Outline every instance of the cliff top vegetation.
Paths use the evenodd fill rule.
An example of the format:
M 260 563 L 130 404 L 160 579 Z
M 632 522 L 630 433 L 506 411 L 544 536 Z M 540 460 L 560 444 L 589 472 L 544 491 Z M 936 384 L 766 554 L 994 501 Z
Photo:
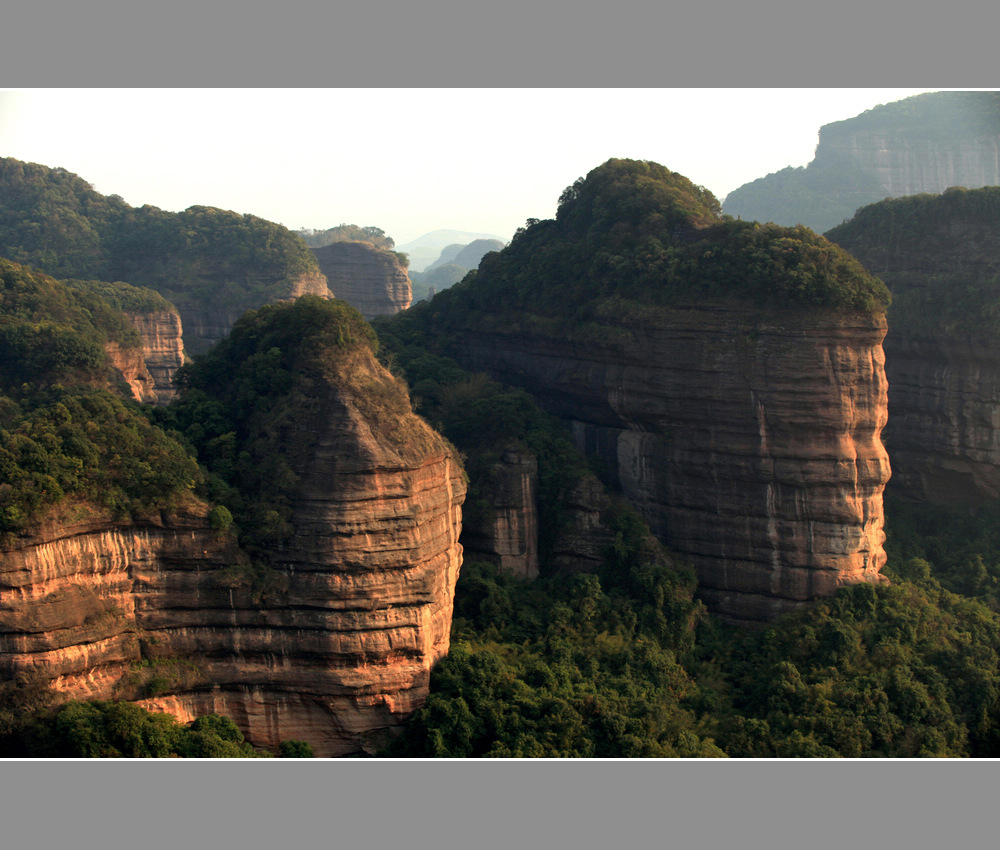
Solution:
M 179 307 L 189 302 L 246 309 L 289 293 L 289 283 L 305 274 L 320 274 L 315 259 L 301 238 L 282 226 L 256 217 L 204 206 L 194 206 L 178 214 L 147 205 L 134 209 L 118 196 L 104 196 L 76 174 L 64 170 L 4 157 L 0 162 L 0 255 L 63 279 L 120 281 L 157 290 Z
M 856 255 L 867 268 L 884 279 L 892 291 L 893 305 L 890 311 L 890 324 L 921 330 L 938 330 L 1000 337 L 1000 186 L 971 189 L 956 187 L 939 194 L 924 194 L 884 200 L 860 209 L 851 220 L 829 231 L 828 237 Z
M 886 134 L 904 134 L 910 139 L 925 138 L 940 140 L 1000 135 L 1000 91 L 940 91 L 920 94 L 887 104 L 878 105 L 852 118 L 824 125 L 821 129 L 821 141 L 831 142 L 863 130 L 876 129 Z
M 464 321 L 519 321 L 530 314 L 584 322 L 608 314 L 609 306 L 695 306 L 711 302 L 746 303 L 770 309 L 787 306 L 871 313 L 883 313 L 890 299 L 886 288 L 846 252 L 806 228 L 737 221 L 721 215 L 719 203 L 709 191 L 656 163 L 612 158 L 562 192 L 555 220 L 529 220 L 504 250 L 486 255 L 475 273 L 433 301 L 433 310 L 443 316 L 461 312 Z
M 354 224 L 343 223 L 325 230 L 301 229 L 296 232 L 310 248 L 322 247 L 339 241 L 367 242 L 377 247 L 392 250 L 395 245 L 394 240 L 390 237 L 380 228 L 373 226 L 362 227 Z
M 406 457 L 422 456 L 442 446 L 440 438 L 412 412 L 407 388 L 375 361 L 378 343 L 375 333 L 359 312 L 346 302 L 307 295 L 290 302 L 268 305 L 247 313 L 237 321 L 229 335 L 200 358 L 178 370 L 179 397 L 168 407 L 154 411 L 165 427 L 177 431 L 190 444 L 209 473 L 207 496 L 228 508 L 243 532 L 242 543 L 265 548 L 285 539 L 293 532 L 291 498 L 299 479 L 297 470 L 307 467 L 320 422 L 347 413 L 362 420 L 379 449 Z
M 87 501 L 119 516 L 169 506 L 189 496 L 201 475 L 194 460 L 181 445 L 150 422 L 145 410 L 132 401 L 116 376 L 105 349 L 106 342 L 138 346 L 137 334 L 120 313 L 90 291 L 75 289 L 34 270 L 0 259 L 0 537 L 22 530 L 48 508 L 69 497 Z

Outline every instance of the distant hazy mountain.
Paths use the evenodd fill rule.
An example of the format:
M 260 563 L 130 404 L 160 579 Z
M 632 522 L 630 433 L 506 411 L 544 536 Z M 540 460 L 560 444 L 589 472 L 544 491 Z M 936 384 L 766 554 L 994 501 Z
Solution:
M 413 302 L 432 297 L 436 293 L 448 288 L 464 278 L 469 271 L 477 268 L 484 255 L 492 251 L 501 251 L 506 244 L 497 238 L 475 239 L 467 245 L 452 244 L 443 249 L 437 260 L 422 271 L 410 271 L 410 277 L 413 287 Z
M 851 218 L 858 208 L 887 198 L 941 192 L 954 185 L 971 189 L 1000 183 L 1000 91 L 965 92 L 931 92 L 869 109 L 857 117 L 821 126 L 814 160 L 805 167 L 789 167 L 738 187 L 725 198 L 723 212 L 749 220 L 771 221 L 781 225 L 803 224 L 821 233 Z
M 491 239 L 502 241 L 494 234 L 469 232 L 447 229 L 441 229 L 430 232 L 407 243 L 396 247 L 397 251 L 406 253 L 410 258 L 410 271 L 424 271 L 440 257 L 442 251 L 452 245 L 464 246 L 477 239 Z

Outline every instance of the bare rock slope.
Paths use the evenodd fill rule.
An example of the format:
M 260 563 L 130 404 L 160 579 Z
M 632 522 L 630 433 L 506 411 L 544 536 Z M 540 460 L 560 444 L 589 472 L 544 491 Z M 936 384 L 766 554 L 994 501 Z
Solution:
M 461 562 L 461 507 L 466 489 L 460 464 L 448 445 L 409 409 L 384 415 L 367 407 L 365 399 L 405 400 L 405 393 L 364 347 L 331 371 L 314 389 L 308 413 L 293 426 L 311 433 L 308 451 L 291 452 L 289 462 L 297 481 L 291 500 L 293 532 L 284 546 L 250 557 L 229 532 L 212 528 L 208 506 L 193 499 L 175 511 L 122 521 L 82 504 L 65 503 L 29 532 L 8 541 L 0 555 L 0 666 L 5 677 L 34 673 L 64 698 L 124 698 L 187 720 L 212 711 L 230 715 L 255 745 L 273 748 L 282 740 L 306 739 L 320 757 L 372 752 L 427 697 L 430 668 L 448 649 L 454 590 Z

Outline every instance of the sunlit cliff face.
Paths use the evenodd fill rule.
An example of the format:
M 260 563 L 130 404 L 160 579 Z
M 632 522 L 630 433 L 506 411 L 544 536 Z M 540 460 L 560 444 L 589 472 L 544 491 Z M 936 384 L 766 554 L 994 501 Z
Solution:
M 492 371 L 499 379 L 524 385 L 569 424 L 580 448 L 601 461 L 669 549 L 698 569 L 700 595 L 715 612 L 740 620 L 763 620 L 835 591 L 842 584 L 878 580 L 885 561 L 882 494 L 891 469 L 880 435 L 887 419 L 887 388 L 882 343 L 886 329 L 884 317 L 797 316 L 793 319 L 746 315 L 730 308 L 681 310 L 658 324 L 631 329 L 633 341 L 627 345 L 583 344 L 535 336 L 471 337 L 460 340 L 464 366 Z

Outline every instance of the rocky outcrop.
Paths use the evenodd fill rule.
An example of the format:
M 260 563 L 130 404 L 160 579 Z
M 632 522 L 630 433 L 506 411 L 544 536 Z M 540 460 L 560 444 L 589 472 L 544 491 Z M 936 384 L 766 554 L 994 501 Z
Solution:
M 485 490 L 485 509 L 466 522 L 463 532 L 462 542 L 467 557 L 491 562 L 507 573 L 523 579 L 537 578 L 539 571 L 537 491 L 538 485 L 538 465 L 535 455 L 512 447 L 503 451 L 500 459 L 490 470 L 482 486 Z
M 113 341 L 108 341 L 104 347 L 112 365 L 127 385 L 135 399 L 142 402 L 154 402 L 157 398 L 154 380 L 147 368 L 143 350 L 127 347 Z
M 918 137 L 904 131 L 889 131 L 876 128 L 861 128 L 853 132 L 840 132 L 835 135 L 825 127 L 820 129 L 820 138 L 816 153 L 817 160 L 843 158 L 848 159 L 869 175 L 882 187 L 883 197 L 898 197 L 923 193 L 940 193 L 953 186 L 973 188 L 1000 184 L 1000 135 L 995 134 L 978 137 L 949 139 Z M 875 199 L 871 198 L 852 199 L 856 208 Z
M 153 398 L 142 398 L 138 400 L 167 404 L 175 398 L 176 390 L 172 384 L 173 376 L 185 360 L 180 314 L 171 311 L 139 312 L 126 311 L 125 315 L 140 334 L 145 365 L 152 379 Z
M 853 582 L 877 581 L 884 561 L 882 493 L 889 476 L 888 457 L 880 439 L 888 408 L 882 343 L 886 330 L 885 317 L 701 307 L 688 309 L 650 308 L 639 323 L 606 327 L 582 339 L 522 330 L 454 333 L 452 353 L 466 369 L 486 371 L 503 382 L 522 386 L 570 426 L 580 450 L 601 460 L 661 540 L 698 570 L 699 593 L 716 613 L 741 620 L 764 620 Z
M 884 437 L 894 468 L 893 488 L 905 497 L 941 504 L 973 504 L 1000 498 L 1000 324 L 997 306 L 1000 293 L 1000 186 L 971 190 L 953 189 L 940 194 L 885 201 L 864 208 L 849 222 L 831 231 L 830 238 L 851 251 L 870 271 L 885 280 L 893 296 L 885 345 L 890 414 Z
M 884 439 L 891 454 L 895 480 L 893 485 L 904 495 L 938 504 L 975 504 L 1000 498 L 1000 365 L 995 340 L 949 335 L 918 335 L 890 330 L 886 343 L 890 415 Z
M 236 546 L 229 534 L 212 530 L 206 507 L 195 503 L 171 514 L 124 523 L 79 506 L 67 506 L 31 533 L 9 543 L 0 555 L 0 662 L 4 676 L 36 670 L 64 698 L 123 698 L 188 719 L 216 710 L 232 717 L 256 746 L 273 748 L 283 739 L 306 739 L 320 757 L 371 752 L 426 698 L 431 666 L 448 651 L 454 589 L 461 562 L 461 505 L 466 491 L 461 466 L 444 441 L 412 413 L 401 418 L 397 432 L 380 429 L 331 383 L 298 425 L 316 434 L 307 454 L 295 456 L 294 534 L 285 546 L 254 560 Z M 352 362 L 350 374 L 374 382 L 389 380 L 367 352 L 365 361 Z
M 322 272 L 326 277 L 330 291 L 336 297 L 346 301 L 359 310 L 366 319 L 397 313 L 408 308 L 412 301 L 412 287 L 406 269 L 393 252 L 375 247 L 366 242 L 336 242 L 326 246 L 312 249 Z

